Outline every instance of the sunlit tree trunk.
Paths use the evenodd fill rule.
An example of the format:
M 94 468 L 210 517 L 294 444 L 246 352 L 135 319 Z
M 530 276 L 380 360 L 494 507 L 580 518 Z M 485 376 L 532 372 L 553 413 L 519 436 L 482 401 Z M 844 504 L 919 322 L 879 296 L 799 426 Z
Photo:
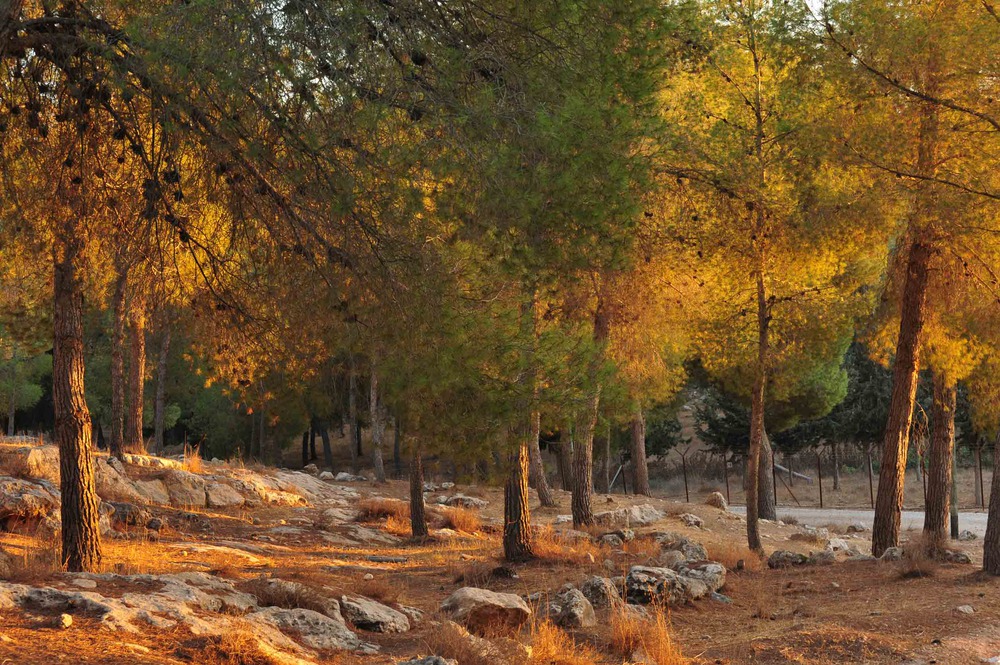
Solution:
M 141 294 L 135 294 L 130 308 L 131 312 L 129 336 L 130 352 L 128 391 L 126 402 L 125 437 L 124 446 L 134 452 L 144 451 L 143 424 L 144 390 L 146 356 L 145 323 L 146 325 L 145 299 Z
M 594 433 L 597 422 L 602 389 L 599 378 L 599 370 L 603 360 L 603 350 L 608 338 L 610 321 L 603 298 L 599 296 L 594 319 L 594 330 L 593 337 L 596 347 L 595 356 L 591 361 L 589 375 L 591 393 L 575 427 L 571 507 L 574 528 L 593 524 L 592 500 L 593 490 L 593 447 Z
M 505 560 L 512 562 L 518 562 L 530 559 L 534 556 L 531 547 L 531 536 L 530 513 L 528 498 L 528 448 L 526 439 L 530 437 L 530 427 L 528 432 L 523 432 L 516 449 L 512 454 L 504 492 L 504 525 L 503 544 Z
M 428 535 L 423 494 L 424 477 L 422 463 L 422 454 L 419 445 L 415 442 L 411 457 L 409 480 L 410 498 L 410 511 L 411 531 L 413 538 L 418 539 L 426 538 Z
M 952 479 L 952 460 L 954 453 L 956 390 L 956 385 L 940 372 L 935 372 L 934 379 L 932 418 L 932 430 L 927 477 L 927 490 L 925 499 L 924 542 L 930 553 L 936 553 L 943 549 L 947 540 L 946 529 L 949 514 Z
M 97 571 L 102 559 L 98 517 L 99 500 L 96 493 L 91 445 L 91 420 L 85 397 L 83 338 L 83 285 L 76 266 L 83 251 L 83 231 L 71 220 L 56 238 L 54 250 L 54 302 L 53 397 L 55 417 L 55 438 L 59 449 L 62 535 L 62 561 L 69 571 Z
M 760 464 L 758 476 L 759 480 L 758 499 L 758 515 L 759 519 L 778 520 L 775 493 L 774 457 L 774 452 L 765 428 L 762 439 Z
M 112 297 L 112 330 L 110 371 L 111 393 L 111 417 L 108 443 L 110 455 L 121 459 L 124 443 L 125 401 L 126 383 L 124 353 L 127 323 L 125 301 L 127 278 L 127 273 L 122 270 L 117 276 Z
M 751 399 L 750 430 L 750 439 L 746 478 L 747 537 L 750 549 L 762 553 L 763 549 L 760 537 L 758 522 L 762 498 L 766 503 L 766 485 L 762 482 L 764 473 L 770 478 L 769 456 L 770 448 L 767 442 L 764 421 L 765 395 L 767 363 L 769 351 L 769 329 L 770 317 L 764 284 L 762 270 L 756 274 L 757 294 L 758 351 L 755 367 L 755 376 Z
M 909 437 L 919 376 L 919 340 L 924 323 L 929 264 L 932 252 L 928 244 L 918 241 L 910 246 L 893 374 L 893 385 L 889 408 L 880 469 L 872 537 L 872 554 L 879 557 L 888 547 L 898 546 Z
M 636 495 L 651 496 L 646 450 L 646 424 L 641 408 L 637 408 L 633 416 L 631 424 L 631 448 L 630 455 L 632 459 L 634 491 Z
M 163 453 L 165 430 L 165 411 L 166 405 L 165 396 L 169 350 L 171 339 L 171 330 L 169 325 L 165 325 L 162 335 L 157 366 L 157 379 L 155 397 L 154 432 L 155 451 L 158 455 Z
M 600 462 L 596 474 L 595 492 L 609 494 L 610 480 L 610 439 L 604 434 L 599 434 L 595 432 L 594 441 L 595 449 L 600 451 L 599 456 Z

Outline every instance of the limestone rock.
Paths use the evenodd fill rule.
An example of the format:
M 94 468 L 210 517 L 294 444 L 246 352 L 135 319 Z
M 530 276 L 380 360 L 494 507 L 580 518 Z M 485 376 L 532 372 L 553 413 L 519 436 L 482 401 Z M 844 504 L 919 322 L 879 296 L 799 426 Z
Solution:
M 684 513 L 679 516 L 679 518 L 686 526 L 694 528 L 701 528 L 704 523 L 702 519 L 696 515 L 689 513 Z
M 710 592 L 716 592 L 723 588 L 725 584 L 727 572 L 725 566 L 719 563 L 711 561 L 703 561 L 691 562 L 685 561 L 674 566 L 673 569 L 685 577 L 698 580 L 704 583 L 708 588 Z
M 704 546 L 680 534 L 673 532 L 663 532 L 653 535 L 663 551 L 676 551 L 681 553 L 685 559 L 692 561 L 708 560 L 708 556 Z
M 632 566 L 625 580 L 626 598 L 628 602 L 638 604 L 662 603 L 672 607 L 704 596 L 709 593 L 707 586 L 701 581 L 685 577 L 671 569 L 639 566 Z
M 978 535 L 971 531 L 967 530 L 963 530 L 959 532 L 958 541 L 973 541 L 978 539 Z
M 888 547 L 879 558 L 879 560 L 891 562 L 894 561 L 901 561 L 903 557 L 903 550 L 899 547 Z
M 230 485 L 216 481 L 210 481 L 205 484 L 205 499 L 207 507 L 214 508 L 234 507 L 245 505 L 245 498 Z
M 397 661 L 397 665 L 459 665 L 458 661 L 453 659 L 446 659 L 439 656 L 425 656 L 427 657 L 415 658 L 404 661 Z
M 456 591 L 441 604 L 441 611 L 457 622 L 464 625 L 473 631 L 477 631 L 500 625 L 517 627 L 528 621 L 532 613 L 530 609 L 520 596 L 471 587 L 464 587 Z
M 728 510 L 728 504 L 726 498 L 721 493 L 716 491 L 711 493 L 705 502 L 705 504 L 724 511 Z
M 341 601 L 341 609 L 345 618 L 353 624 L 356 628 L 372 632 L 389 633 L 396 633 L 407 632 L 410 628 L 410 624 L 406 615 L 394 609 L 370 599 L 359 596 L 342 596 Z
M 666 514 L 650 504 L 643 504 L 635 506 L 622 508 L 611 511 L 605 511 L 594 514 L 595 523 L 607 526 L 623 526 L 627 527 L 646 526 L 666 517 Z
M 805 565 L 808 561 L 808 557 L 802 554 L 792 552 L 783 550 L 777 550 L 771 554 L 768 560 L 768 567 L 773 569 L 784 568 L 795 566 Z
M 24 522 L 34 523 L 57 513 L 60 505 L 59 490 L 46 480 L 35 481 L 8 477 L 0 477 L 0 527 L 8 528 Z
M 621 595 L 619 589 L 609 578 L 597 576 L 593 576 L 584 581 L 580 586 L 580 590 L 594 608 L 606 608 L 611 606 L 621 600 Z
M 169 495 L 171 505 L 178 507 L 206 507 L 205 479 L 196 474 L 180 469 L 168 469 L 161 479 L 165 486 Z
M 269 624 L 280 630 L 293 632 L 304 644 L 312 648 L 323 650 L 348 650 L 372 653 L 377 651 L 378 647 L 364 642 L 341 622 L 314 611 L 306 609 L 289 609 L 269 607 L 246 616 L 247 621 Z

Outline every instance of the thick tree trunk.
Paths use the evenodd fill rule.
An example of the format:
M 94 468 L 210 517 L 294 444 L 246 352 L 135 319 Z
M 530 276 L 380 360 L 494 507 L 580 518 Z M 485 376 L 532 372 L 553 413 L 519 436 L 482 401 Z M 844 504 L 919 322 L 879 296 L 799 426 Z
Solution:
M 898 546 L 909 437 L 919 376 L 919 340 L 924 323 L 929 264 L 933 249 L 927 244 L 917 241 L 910 246 L 893 374 L 893 384 L 883 448 L 872 536 L 872 554 L 880 557 L 887 547 Z
M 986 573 L 996 576 L 1000 575 L 1000 432 L 994 442 L 994 448 L 993 452 L 994 462 L 989 500 L 988 521 L 983 545 L 984 551 L 983 569 Z
M 411 534 L 414 539 L 424 539 L 429 535 L 426 521 L 423 493 L 424 476 L 423 472 L 421 452 L 420 448 L 415 443 L 411 458 L 409 478 L 410 494 L 410 510 Z
M 838 454 L 839 445 L 835 442 L 831 446 L 831 452 L 833 468 L 833 491 L 840 491 L 840 464 Z
M 944 548 L 947 539 L 946 530 L 949 514 L 952 479 L 952 459 L 954 452 L 956 389 L 954 382 L 949 381 L 941 372 L 935 372 L 933 384 L 932 430 L 929 455 L 929 467 L 927 473 L 927 490 L 925 498 L 925 517 L 923 529 L 924 543 L 930 553 L 935 554 Z
M 157 366 L 157 380 L 155 396 L 154 433 L 155 451 L 157 455 L 162 454 L 164 446 L 165 424 L 165 411 L 166 405 L 165 400 L 166 380 L 169 355 L 169 348 L 171 340 L 171 331 L 169 325 L 165 325 L 161 341 Z
M 357 391 L 357 381 L 355 363 L 353 356 L 349 360 L 349 370 L 348 411 L 348 445 L 351 461 L 352 472 L 356 474 L 359 472 L 359 452 L 360 448 L 358 418 Z
M 642 409 L 637 409 L 633 417 L 631 425 L 631 448 L 630 455 L 632 459 L 634 492 L 638 495 L 651 496 L 646 450 L 646 426 Z
M 144 297 L 135 294 L 131 305 L 130 328 L 130 353 L 128 391 L 126 402 L 125 436 L 124 448 L 133 452 L 144 452 L 143 425 L 144 392 L 146 356 L 145 347 L 145 326 L 146 318 Z
M 530 431 L 528 439 L 529 467 L 529 482 L 536 490 L 541 506 L 546 507 L 551 507 L 556 505 L 554 498 L 546 477 L 539 444 L 540 432 L 540 414 L 537 410 L 530 415 Z
M 382 483 L 386 481 L 383 459 L 383 444 L 385 428 L 385 410 L 380 398 L 377 374 L 373 366 L 370 376 L 370 422 L 372 442 L 372 458 L 376 482 Z
M 127 323 L 126 319 L 125 296 L 127 280 L 127 272 L 119 271 L 112 298 L 112 326 L 110 380 L 111 384 L 111 411 L 110 436 L 108 441 L 110 454 L 118 459 L 122 457 L 124 437 L 126 378 L 125 374 L 124 353 Z
M 765 428 L 762 440 L 760 464 L 759 468 L 758 511 L 758 518 L 774 521 L 778 520 L 776 503 L 774 465 L 774 452 Z
M 54 308 L 53 395 L 55 418 L 55 439 L 59 448 L 62 534 L 62 563 L 72 572 L 83 571 L 96 572 L 102 559 L 99 527 L 98 498 L 96 492 L 91 445 L 91 421 L 85 397 L 83 338 L 83 287 L 75 266 L 83 249 L 82 230 L 77 229 L 75 223 L 69 223 L 57 239 L 54 260 Z
M 766 437 L 764 422 L 766 375 L 769 350 L 769 325 L 770 319 L 762 272 L 758 272 L 756 277 L 757 291 L 758 352 L 751 401 L 750 439 L 746 483 L 747 536 L 749 548 L 759 553 L 763 553 L 758 524 L 762 495 L 766 495 L 766 488 L 761 480 L 765 472 L 770 478 L 770 468 L 767 464 L 769 447 Z
M 510 467 L 505 486 L 504 499 L 504 524 L 503 545 L 505 559 L 510 562 L 519 562 L 531 559 L 534 555 L 531 548 L 531 533 L 528 479 L 529 468 L 528 445 L 524 438 L 530 438 L 530 427 L 527 436 L 521 438 L 516 450 L 511 454 Z

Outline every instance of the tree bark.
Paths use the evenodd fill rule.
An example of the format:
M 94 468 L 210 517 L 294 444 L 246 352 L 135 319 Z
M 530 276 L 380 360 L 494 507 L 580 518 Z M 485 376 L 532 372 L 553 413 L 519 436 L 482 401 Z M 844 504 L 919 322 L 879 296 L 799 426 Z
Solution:
M 835 442 L 831 444 L 831 450 L 833 469 L 833 491 L 840 491 L 840 466 L 838 454 L 838 444 Z
M 646 450 L 646 424 L 641 408 L 634 413 L 631 425 L 631 454 L 633 470 L 634 493 L 638 495 L 651 496 Z
M 974 478 L 974 499 L 976 506 L 981 508 L 985 506 L 983 494 L 982 455 L 982 441 L 980 438 L 977 442 L 974 454 L 975 471 Z
M 522 437 L 516 449 L 511 455 L 510 468 L 506 482 L 504 496 L 504 527 L 503 544 L 505 560 L 512 562 L 522 562 L 534 557 L 531 546 L 531 532 L 528 487 L 528 475 L 529 471 L 528 446 L 524 438 L 530 438 L 530 427 L 526 437 Z
M 420 446 L 415 444 L 412 452 L 409 477 L 410 493 L 410 512 L 411 532 L 413 539 L 424 539 L 429 535 L 426 522 L 423 492 L 424 479 Z
M 769 325 L 770 319 L 763 278 L 763 271 L 758 271 L 756 276 L 757 296 L 758 351 L 755 369 L 755 378 L 752 392 L 751 405 L 750 440 L 748 457 L 746 498 L 748 547 L 752 550 L 762 554 L 763 550 L 759 532 L 760 502 L 766 491 L 761 480 L 764 473 L 771 478 L 771 470 L 766 465 L 769 447 L 766 437 L 764 421 L 766 374 L 769 351 Z
M 370 377 L 370 422 L 372 442 L 372 458 L 376 483 L 382 483 L 386 482 L 383 458 L 383 443 L 385 428 L 385 410 L 380 398 L 377 373 L 373 365 Z
M 929 456 L 929 467 L 927 471 L 927 490 L 925 498 L 925 517 L 923 529 L 924 543 L 929 553 L 935 554 L 944 549 L 947 537 L 946 532 L 949 514 L 952 479 L 952 461 L 954 449 L 956 396 L 956 385 L 940 372 L 935 372 L 933 383 L 932 429 Z
M 307 429 L 302 436 L 302 466 L 305 467 L 309 462 L 309 442 L 310 430 Z
M 994 442 L 994 449 L 993 454 L 994 462 L 989 501 L 988 519 L 984 542 L 984 556 L 983 569 L 986 573 L 996 576 L 1000 575 L 1000 432 Z
M 573 472 L 572 468 L 573 448 L 570 442 L 560 442 L 556 444 L 552 444 L 554 453 L 556 455 L 560 481 L 560 487 L 565 491 L 571 491 L 573 483 Z
M 599 377 L 600 368 L 604 359 L 604 349 L 609 334 L 610 322 L 603 294 L 599 294 L 593 325 L 593 338 L 596 348 L 589 369 L 589 379 L 591 383 L 591 392 L 586 406 L 577 423 L 573 459 L 573 475 L 571 508 L 574 529 L 593 524 L 592 500 L 593 488 L 593 446 L 594 432 L 597 422 L 602 388 Z
M 322 446 L 324 462 L 325 467 L 332 471 L 333 469 L 333 455 L 329 432 L 326 422 L 324 421 L 318 427 L 320 436 L 322 441 Z M 313 450 L 314 458 L 315 460 L 315 450 L 313 445 Z
M 774 521 L 778 519 L 777 514 L 775 492 L 774 459 L 774 452 L 765 428 L 762 440 L 761 451 L 761 460 L 759 468 L 758 513 L 759 518 Z
M 125 378 L 124 350 L 127 324 L 125 302 L 125 295 L 127 280 L 127 272 L 119 270 L 112 298 L 112 313 L 113 323 L 112 327 L 110 379 L 111 383 L 111 411 L 110 434 L 108 441 L 110 455 L 120 459 L 122 455 L 124 442 L 125 402 Z
M 143 425 L 144 392 L 146 356 L 145 347 L 145 324 L 146 320 L 145 299 L 141 294 L 135 294 L 131 305 L 130 328 L 130 353 L 128 391 L 126 402 L 125 434 L 124 447 L 133 452 L 144 452 Z
M 595 492 L 607 494 L 610 490 L 610 439 L 604 434 L 594 434 L 595 449 L 599 450 L 599 456 L 600 463 L 597 470 L 597 482 L 595 486 Z
M 402 477 L 401 442 L 401 419 L 398 417 L 393 417 L 393 453 L 394 475 L 397 480 Z
M 932 254 L 931 246 L 918 240 L 910 246 L 893 374 L 893 386 L 883 447 L 872 535 L 872 554 L 879 557 L 887 548 L 898 546 L 905 477 L 905 470 L 914 405 L 919 377 L 919 340 L 924 324 L 929 262 Z
M 359 471 L 359 456 L 360 444 L 358 432 L 357 379 L 356 374 L 355 361 L 353 356 L 350 357 L 349 366 L 348 425 L 349 432 L 348 445 L 351 461 L 352 472 L 356 475 Z
M 539 411 L 533 411 L 530 416 L 530 430 L 528 440 L 529 466 L 529 482 L 535 489 L 542 507 L 554 507 L 556 503 L 546 477 L 540 449 L 540 415 Z
M 84 378 L 83 309 L 83 286 L 75 266 L 83 250 L 83 231 L 71 220 L 57 237 L 54 252 L 54 327 L 53 368 L 53 397 L 55 417 L 55 438 L 60 452 L 60 474 L 62 541 L 62 562 L 70 572 L 84 571 L 96 572 L 102 560 L 99 526 L 98 499 L 96 492 L 91 445 L 91 421 L 85 397 Z
M 157 368 L 157 380 L 155 398 L 154 431 L 155 452 L 158 456 L 163 453 L 165 430 L 165 411 L 166 405 L 165 400 L 166 380 L 169 355 L 169 348 L 171 340 L 171 331 L 168 323 L 164 328 L 159 353 Z

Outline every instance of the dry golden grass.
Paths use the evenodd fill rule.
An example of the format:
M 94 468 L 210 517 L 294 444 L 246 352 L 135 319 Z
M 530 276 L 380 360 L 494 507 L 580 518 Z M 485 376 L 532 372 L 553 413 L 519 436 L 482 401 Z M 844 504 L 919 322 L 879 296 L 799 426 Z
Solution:
M 200 474 L 204 472 L 204 466 L 199 447 L 184 445 L 183 469 L 192 473 Z
M 389 515 L 385 520 L 384 530 L 391 534 L 398 536 L 409 536 L 412 532 L 410 521 L 408 516 L 403 516 Z
M 686 665 L 690 661 L 683 656 L 673 638 L 667 609 L 657 606 L 646 606 L 650 616 L 646 618 L 633 611 L 623 603 L 617 603 L 612 609 L 609 619 L 612 645 L 619 654 L 626 658 L 632 658 L 636 652 L 641 652 L 646 657 L 641 661 L 655 665 Z
M 493 578 L 493 571 L 497 567 L 497 563 L 493 561 L 476 561 L 453 567 L 454 577 L 455 584 L 474 587 L 487 588 L 490 582 Z
M 453 507 L 440 510 L 441 528 L 450 528 L 456 531 L 466 533 L 475 533 L 481 530 L 482 526 L 482 522 L 478 513 L 471 509 L 460 507 Z
M 706 548 L 708 559 L 723 564 L 728 571 L 739 571 L 739 561 L 743 561 L 743 569 L 752 572 L 760 572 L 764 567 L 764 563 L 760 556 L 755 553 L 745 545 L 726 541 L 721 543 L 707 544 Z
M 535 660 L 526 661 L 524 649 L 507 636 L 495 641 L 470 635 L 465 629 L 447 620 L 433 630 L 426 639 L 427 651 L 446 659 L 454 659 L 461 665 L 525 665 L 528 661 L 533 665 L 537 662 Z M 497 631 L 501 635 L 509 635 L 509 629 Z
M 238 585 L 241 590 L 254 596 L 261 607 L 279 607 L 287 609 L 305 608 L 324 614 L 330 605 L 330 600 L 314 588 L 300 582 L 293 585 L 287 584 L 276 584 L 263 577 L 245 581 Z
M 575 641 L 565 632 L 548 621 L 544 621 L 532 626 L 531 643 L 532 649 L 528 665 L 595 665 L 601 661 L 600 657 L 590 648 Z
M 8 581 L 24 584 L 39 584 L 49 579 L 62 569 L 60 556 L 61 552 L 60 546 L 57 542 L 43 541 L 26 538 L 24 544 L 15 552 L 11 552 L 11 566 L 5 577 Z
M 403 589 L 401 585 L 383 577 L 376 577 L 371 580 L 364 580 L 357 585 L 352 592 L 372 599 L 385 604 L 397 604 Z
M 939 566 L 938 557 L 940 553 L 941 547 L 928 542 L 924 537 L 920 536 L 911 539 L 903 547 L 903 553 L 902 560 L 897 564 L 899 572 L 901 578 L 906 579 L 930 577 L 937 573 Z
M 203 651 L 199 655 L 198 662 L 204 665 L 280 665 L 280 661 L 267 652 L 254 635 L 250 627 L 236 626 L 221 635 L 207 638 Z
M 375 522 L 384 519 L 393 518 L 398 523 L 404 521 L 408 524 L 410 517 L 410 511 L 408 502 L 392 499 L 370 498 L 361 501 L 358 505 L 358 511 L 357 522 Z
M 532 540 L 532 548 L 535 554 L 541 559 L 559 563 L 592 564 L 602 561 L 606 553 L 600 546 L 589 539 L 573 539 L 565 537 L 557 532 L 550 526 L 544 526 L 535 531 Z
M 661 554 L 661 545 L 653 539 L 648 537 L 644 538 L 638 538 L 628 541 L 623 544 L 622 551 L 628 554 L 635 559 L 644 560 L 654 559 Z

